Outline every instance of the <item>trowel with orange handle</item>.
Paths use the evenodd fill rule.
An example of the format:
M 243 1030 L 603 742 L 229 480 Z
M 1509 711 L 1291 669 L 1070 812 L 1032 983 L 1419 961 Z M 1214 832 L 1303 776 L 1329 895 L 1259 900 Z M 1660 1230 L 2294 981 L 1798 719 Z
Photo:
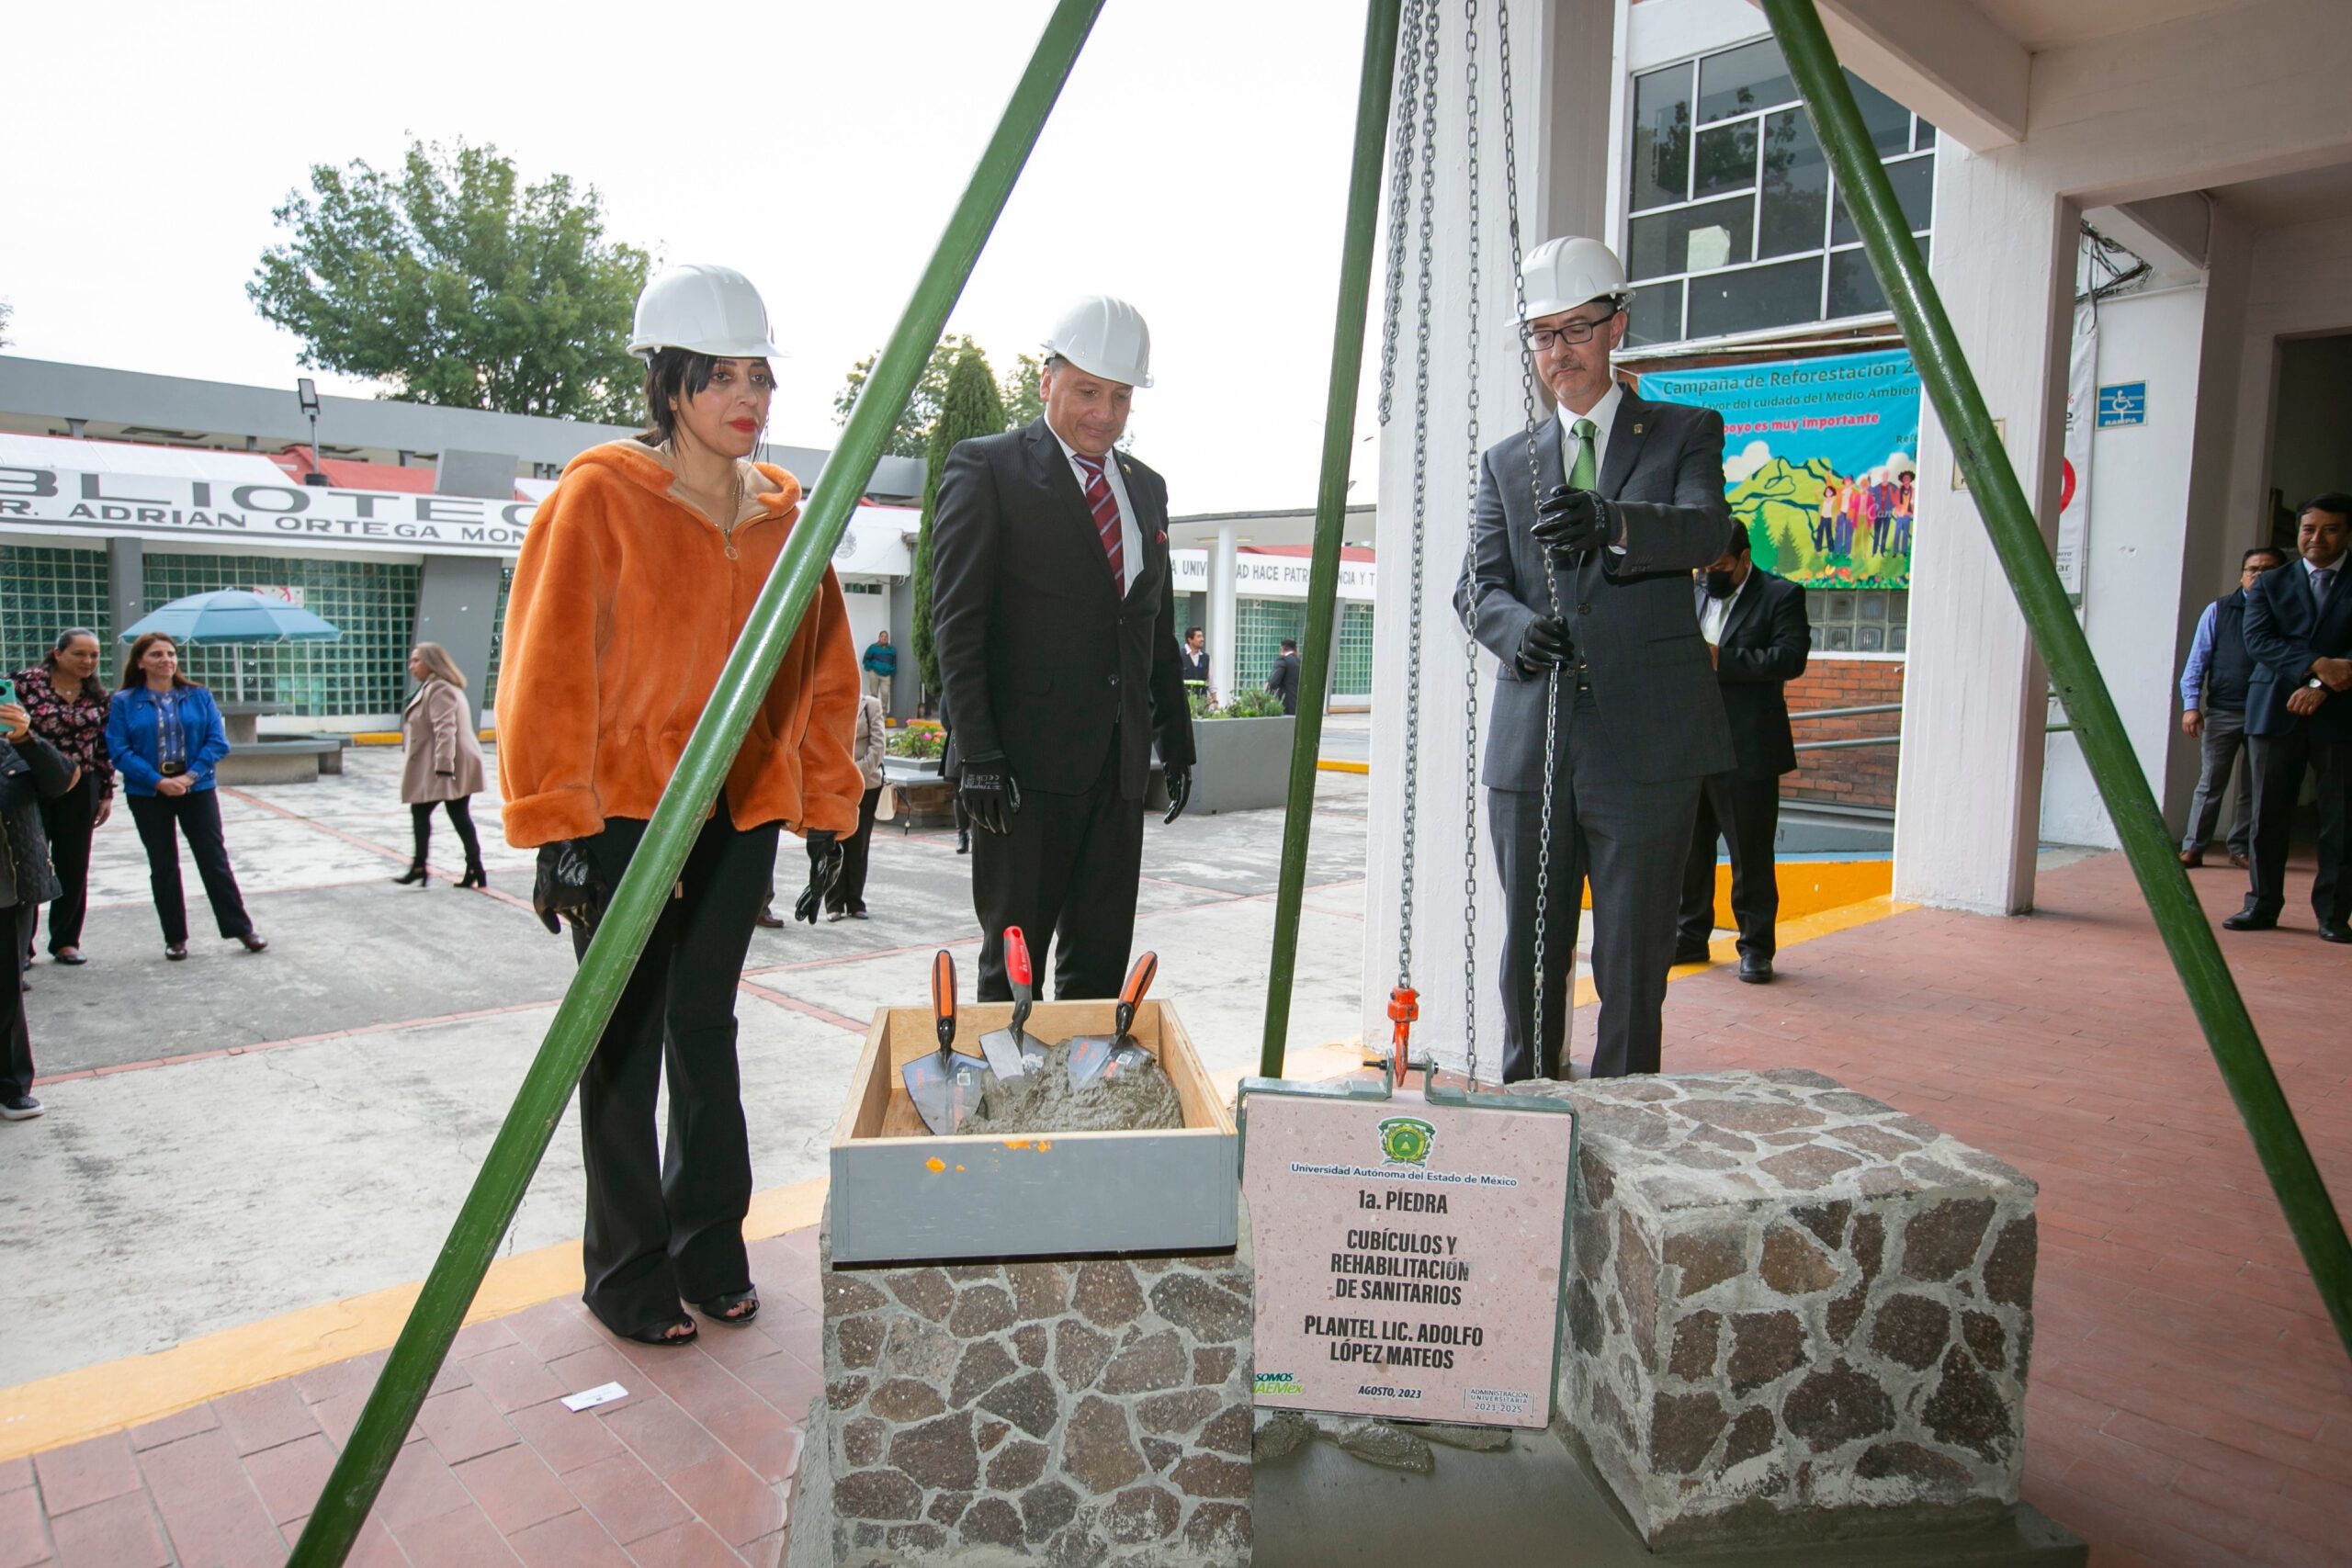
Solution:
M 1014 925 L 1004 931 L 1004 962 L 1014 1002 L 1008 1028 L 985 1033 L 979 1042 L 988 1065 L 1001 1085 L 1011 1086 L 1021 1082 L 1029 1072 L 1042 1066 L 1046 1056 L 1046 1047 L 1026 1036 L 1024 1026 L 1034 1003 L 1033 969 L 1023 933 Z
M 956 976 L 952 954 L 944 949 L 936 953 L 932 971 L 932 1011 L 938 1045 L 936 1052 L 908 1062 L 901 1069 L 902 1083 L 926 1127 L 936 1135 L 956 1134 L 979 1107 L 985 1078 L 982 1065 L 952 1050 L 956 1028 Z
M 1152 1055 L 1133 1041 L 1129 1032 L 1136 1011 L 1156 974 L 1157 953 L 1148 951 L 1136 960 L 1119 993 L 1114 1016 L 1114 1032 L 1109 1036 L 1078 1036 L 1069 1041 L 1069 1075 L 1072 1089 L 1083 1089 L 1099 1081 L 1156 1061 Z

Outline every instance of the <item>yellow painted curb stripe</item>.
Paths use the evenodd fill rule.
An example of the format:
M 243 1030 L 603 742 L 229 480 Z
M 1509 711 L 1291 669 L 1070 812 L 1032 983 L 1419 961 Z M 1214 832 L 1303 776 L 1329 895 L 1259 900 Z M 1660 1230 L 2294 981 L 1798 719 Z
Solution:
M 210 1334 L 159 1352 L 77 1370 L 0 1391 L 0 1462 L 161 1418 L 207 1401 L 391 1346 L 422 1291 L 418 1280 Z M 580 1242 L 572 1240 L 501 1258 L 492 1264 L 465 1321 L 472 1325 L 580 1292 L 583 1280 Z M 816 1224 L 821 1212 L 828 1182 L 820 1179 L 754 1195 L 744 1226 L 746 1240 L 762 1240 Z
M 353 744 L 363 746 L 399 746 L 404 744 L 404 737 L 399 731 L 379 731 L 375 732 L 355 732 L 349 737 Z M 495 728 L 484 728 L 478 731 L 478 739 L 485 742 L 495 743 L 496 735 Z
M 1779 923 L 1782 925 L 1826 911 L 1891 895 L 1892 859 L 1869 859 L 1783 860 L 1777 863 L 1776 877 L 1781 899 Z M 1730 868 L 1721 863 L 1715 867 L 1714 919 L 1718 929 L 1731 929 L 1736 923 L 1730 906 Z M 1589 884 L 1580 893 L 1583 908 L 1591 908 Z
M 1368 774 L 1370 767 L 1368 762 L 1336 759 L 1317 759 L 1317 768 L 1322 771 L 1357 774 Z

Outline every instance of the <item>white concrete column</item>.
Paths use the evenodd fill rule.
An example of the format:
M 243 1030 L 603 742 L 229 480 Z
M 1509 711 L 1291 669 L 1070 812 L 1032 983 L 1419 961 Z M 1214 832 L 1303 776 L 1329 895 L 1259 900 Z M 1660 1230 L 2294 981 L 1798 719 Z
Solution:
M 1462 35 L 1457 14 L 1448 16 L 1442 45 L 1430 413 L 1423 516 L 1415 519 L 1413 268 L 1408 262 L 1394 412 L 1380 434 L 1377 578 L 1363 1026 L 1368 1043 L 1387 1041 L 1386 1000 L 1397 977 L 1404 859 L 1407 704 L 1415 543 L 1421 547 L 1419 761 L 1416 784 L 1412 978 L 1421 1000 L 1416 1049 L 1459 1071 L 1474 1008 L 1480 1076 L 1499 1078 L 1501 1045 L 1498 981 L 1503 908 L 1468 741 L 1472 660 L 1451 599 L 1464 555 L 1476 460 L 1466 426 L 1469 275 Z M 1623 86 L 1612 47 L 1621 0 L 1507 0 L 1512 29 L 1524 246 L 1557 233 L 1606 234 L 1611 153 L 1593 106 L 1617 104 Z M 1480 446 L 1496 444 L 1521 428 L 1521 369 L 1516 345 L 1492 27 L 1482 22 L 1481 111 Z M 1476 806 L 1476 976 L 1465 985 L 1464 806 Z M 1475 661 L 1479 740 L 1491 719 L 1492 660 L 1480 649 Z
M 2020 913 L 2031 908 L 2045 738 L 2047 678 L 1971 495 L 1954 488 L 1954 452 L 1928 401 L 1923 411 L 1918 513 L 1908 614 L 1908 648 L 1898 786 L 1893 890 L 1901 899 L 1984 913 Z M 1992 415 L 2005 423 L 2005 447 L 2048 538 L 2055 536 L 2078 209 L 2041 180 L 2015 147 L 1973 155 L 1953 147 L 1938 156 L 1932 276 Z
M 1209 601 L 1206 623 L 1206 639 L 1211 657 L 1211 690 L 1222 699 L 1241 689 L 1235 665 L 1237 640 L 1237 589 L 1238 552 L 1236 528 L 1229 523 L 1220 526 L 1209 558 Z

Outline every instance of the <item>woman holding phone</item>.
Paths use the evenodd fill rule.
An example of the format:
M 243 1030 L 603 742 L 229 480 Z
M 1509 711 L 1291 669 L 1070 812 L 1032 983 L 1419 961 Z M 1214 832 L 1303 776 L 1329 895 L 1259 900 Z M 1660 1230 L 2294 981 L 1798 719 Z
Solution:
M 16 673 L 17 700 L 28 715 L 31 730 L 82 769 L 76 786 L 55 798 L 42 798 L 38 805 L 59 888 L 50 908 L 48 949 L 55 962 L 71 966 L 86 962 L 79 948 L 86 910 L 88 870 L 93 834 L 110 816 L 116 782 L 105 741 L 110 699 L 99 675 L 103 649 L 96 632 L 78 626 L 61 632 L 40 662 Z
M 117 695 L 111 701 L 106 739 L 109 756 L 122 774 L 129 806 L 150 863 L 151 886 L 170 961 L 187 958 L 187 926 L 175 829 L 186 839 L 198 866 L 221 938 L 239 941 L 248 953 L 261 953 L 269 944 L 254 931 L 228 858 L 215 789 L 214 768 L 231 750 L 219 708 L 208 692 L 180 672 L 175 639 L 163 633 L 147 633 L 132 643 Z
M 799 517 L 800 483 L 785 470 L 753 461 L 774 389 L 767 311 L 747 278 L 728 268 L 685 265 L 656 276 L 638 299 L 630 352 L 646 360 L 647 433 L 582 452 L 535 513 L 509 593 L 498 708 L 504 829 L 510 844 L 540 852 L 534 902 L 551 931 L 569 919 L 576 953 L 584 953 L 610 892 L 620 883 L 758 594 Z M 757 916 L 770 891 L 781 828 L 801 833 L 818 852 L 796 914 L 812 922 L 842 860 L 836 840 L 855 829 L 863 784 L 850 750 L 860 682 L 842 592 L 829 568 L 782 660 L 579 1085 L 588 1209 L 583 1236 L 584 1303 L 613 1333 L 652 1346 L 684 1346 L 699 1332 L 684 1303 L 719 1325 L 748 1325 L 759 1310 L 741 1228 L 752 1195 L 752 1170 L 737 1063 L 736 989 Z M 656 1100 L 667 1073 L 667 1147 L 657 1139 Z

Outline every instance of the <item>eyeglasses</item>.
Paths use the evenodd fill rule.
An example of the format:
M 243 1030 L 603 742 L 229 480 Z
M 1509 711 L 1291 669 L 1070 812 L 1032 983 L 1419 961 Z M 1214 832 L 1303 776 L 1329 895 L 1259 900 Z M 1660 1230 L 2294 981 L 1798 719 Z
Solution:
M 1613 311 L 1591 321 L 1570 320 L 1557 328 L 1530 328 L 1523 333 L 1525 343 L 1534 353 L 1549 351 L 1559 344 L 1581 344 L 1588 342 L 1619 312 Z

